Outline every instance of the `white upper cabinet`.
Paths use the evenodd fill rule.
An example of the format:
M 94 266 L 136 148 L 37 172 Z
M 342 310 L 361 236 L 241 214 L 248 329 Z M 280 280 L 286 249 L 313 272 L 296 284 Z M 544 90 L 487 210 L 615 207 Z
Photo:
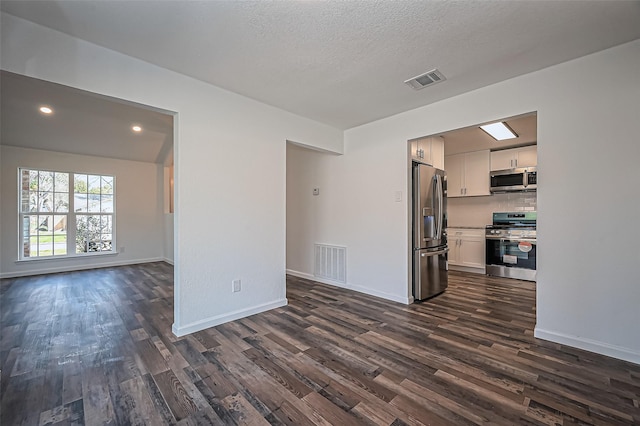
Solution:
M 417 139 L 411 141 L 411 159 L 417 161 L 427 164 L 440 169 L 444 169 L 444 141 L 442 137 L 436 136 L 434 137 L 428 137 Z
M 445 169 L 447 173 L 447 197 L 483 196 L 490 195 L 490 183 L 489 179 L 490 163 L 490 154 L 488 150 L 478 151 L 445 156 Z
M 537 167 L 537 146 L 535 145 L 523 147 L 490 152 L 491 154 L 491 171 L 510 169 L 514 168 L 533 167 Z

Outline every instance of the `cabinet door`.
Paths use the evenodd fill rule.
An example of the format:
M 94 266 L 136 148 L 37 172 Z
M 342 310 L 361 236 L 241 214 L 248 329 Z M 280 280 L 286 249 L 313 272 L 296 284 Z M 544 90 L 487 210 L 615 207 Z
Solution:
M 463 183 L 465 154 L 456 154 L 456 155 L 445 156 L 445 169 L 447 173 L 447 197 L 459 197 L 464 196 L 463 190 L 464 188 Z
M 533 145 L 535 146 L 530 146 L 517 149 L 517 167 L 537 167 L 537 146 Z
M 490 195 L 490 154 L 488 150 L 483 151 L 471 152 L 465 154 L 464 174 L 464 195 L 469 196 Z
M 503 150 L 499 151 L 494 151 L 490 153 L 490 171 L 510 169 L 515 167 L 515 153 L 511 150 Z
M 485 244 L 484 240 L 472 239 L 462 239 L 459 248 L 460 265 L 468 267 L 485 268 Z
M 449 236 L 449 244 L 448 263 L 452 265 L 460 265 L 460 253 L 459 249 L 460 241 L 459 239 L 453 239 Z
M 419 157 L 418 146 L 418 142 L 417 140 L 414 140 L 410 141 L 410 155 L 412 160 L 421 161 L 421 158 Z
M 431 163 L 433 167 L 440 169 L 444 169 L 445 165 L 444 164 L 444 141 L 442 137 L 431 137 Z
M 427 164 L 432 165 L 431 150 L 431 145 L 430 138 L 423 138 L 418 140 L 418 149 L 420 150 L 421 160 L 422 162 Z

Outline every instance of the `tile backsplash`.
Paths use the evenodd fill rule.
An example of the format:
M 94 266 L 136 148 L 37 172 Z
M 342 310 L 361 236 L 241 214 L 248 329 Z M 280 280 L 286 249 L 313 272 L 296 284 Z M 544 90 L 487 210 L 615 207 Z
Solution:
M 519 211 L 535 211 L 537 208 L 537 201 L 536 192 L 513 192 L 509 193 L 502 193 L 489 196 L 471 197 L 448 198 L 448 227 L 483 227 L 492 223 L 492 214 L 496 212 Z

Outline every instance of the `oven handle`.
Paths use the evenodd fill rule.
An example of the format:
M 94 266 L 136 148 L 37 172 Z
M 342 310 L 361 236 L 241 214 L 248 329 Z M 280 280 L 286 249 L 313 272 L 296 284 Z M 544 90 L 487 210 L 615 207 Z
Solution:
M 530 242 L 535 244 L 537 240 L 536 239 L 524 238 L 512 238 L 504 237 L 486 236 L 486 239 L 489 240 L 511 241 L 516 242 Z

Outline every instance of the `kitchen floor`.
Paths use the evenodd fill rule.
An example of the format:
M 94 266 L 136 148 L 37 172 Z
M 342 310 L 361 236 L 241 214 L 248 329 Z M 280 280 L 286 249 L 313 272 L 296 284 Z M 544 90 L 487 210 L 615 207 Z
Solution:
M 173 268 L 163 262 L 114 268 L 4 280 L 0 287 L 2 297 L 1 384 L 1 424 L 227 424 L 332 424 L 336 425 L 475 424 L 640 424 L 640 366 L 532 338 L 535 319 L 535 283 L 451 271 L 448 291 L 432 300 L 408 306 L 293 277 L 287 277 L 288 306 L 178 338 L 171 333 L 173 309 Z

